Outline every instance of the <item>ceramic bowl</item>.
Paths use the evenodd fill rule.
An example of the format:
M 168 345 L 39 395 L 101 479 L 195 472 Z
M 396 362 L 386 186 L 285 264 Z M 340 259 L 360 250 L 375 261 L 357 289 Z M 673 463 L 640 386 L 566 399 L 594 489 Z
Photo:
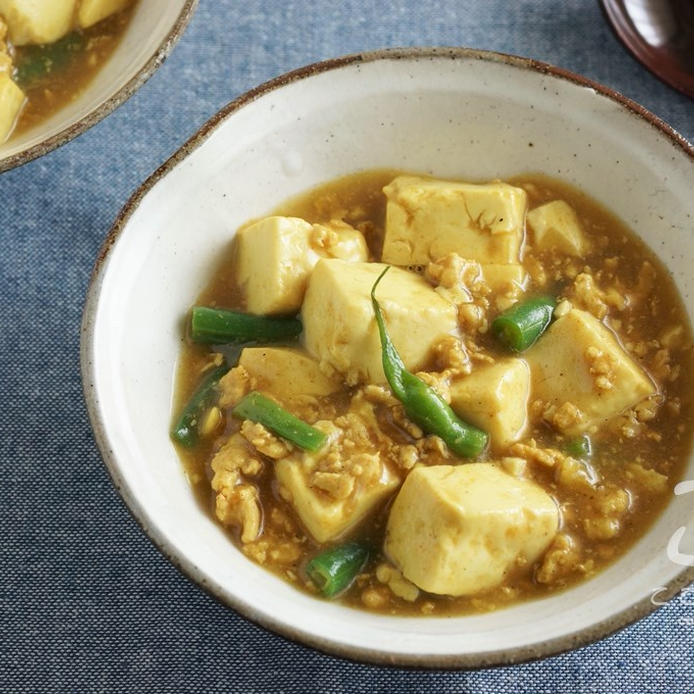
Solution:
M 121 40 L 110 57 L 84 90 L 75 99 L 35 126 L 0 144 L 0 173 L 47 153 L 77 136 L 105 117 L 137 91 L 164 61 L 183 32 L 197 4 L 197 0 L 142 0 L 136 7 L 132 18 Z
M 648 613 L 692 580 L 692 570 L 670 559 L 665 549 L 674 533 L 685 533 L 679 551 L 692 555 L 691 497 L 675 497 L 647 534 L 622 558 L 594 578 L 564 592 L 487 614 L 449 618 L 399 618 L 354 610 L 305 595 L 245 558 L 213 519 L 198 505 L 168 436 L 176 363 L 181 345 L 181 318 L 206 283 L 216 259 L 242 222 L 267 213 L 279 202 L 336 176 L 373 167 L 393 167 L 451 177 L 486 179 L 540 171 L 575 184 L 626 220 L 667 263 L 692 315 L 694 245 L 692 184 L 694 153 L 691 146 L 653 115 L 603 87 L 563 71 L 525 59 L 464 49 L 406 49 L 355 55 L 306 67 L 260 86 L 225 107 L 137 190 L 120 214 L 96 263 L 83 320 L 82 361 L 85 394 L 97 442 L 117 488 L 146 533 L 180 569 L 219 599 L 266 627 L 324 650 L 352 658 L 383 663 L 451 667 L 507 663 L 550 654 L 595 640 Z M 694 461 L 690 460 L 686 476 L 694 479 Z

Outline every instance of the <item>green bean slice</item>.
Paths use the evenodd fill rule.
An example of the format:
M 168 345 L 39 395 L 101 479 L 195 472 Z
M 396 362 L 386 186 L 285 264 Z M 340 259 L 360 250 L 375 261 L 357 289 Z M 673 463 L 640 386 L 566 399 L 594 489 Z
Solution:
M 343 592 L 348 588 L 367 562 L 369 555 L 369 550 L 364 546 L 356 542 L 352 542 L 331 549 L 316 556 L 308 564 L 305 571 L 324 597 L 332 598 Z
M 566 442 L 564 448 L 567 453 L 573 457 L 581 459 L 591 458 L 592 454 L 592 443 L 590 438 L 586 433 L 583 436 L 577 437 Z
M 523 352 L 533 345 L 550 324 L 556 303 L 555 298 L 548 296 L 539 296 L 516 304 L 495 318 L 492 324 L 492 331 L 505 346 L 516 352 Z
M 252 391 L 237 404 L 231 412 L 234 416 L 260 423 L 271 431 L 303 449 L 315 452 L 323 446 L 327 438 L 325 434 L 296 417 L 269 398 L 256 391 Z
M 379 276 L 371 289 L 371 297 L 380 336 L 383 368 L 388 382 L 394 395 L 403 405 L 407 416 L 427 433 L 439 436 L 456 455 L 463 457 L 475 457 L 483 452 L 488 442 L 488 435 L 483 431 L 461 420 L 447 403 L 428 385 L 407 370 L 388 334 L 379 304 L 375 297 L 375 291 L 379 283 L 389 269 L 388 266 Z
M 251 342 L 264 342 L 291 339 L 296 337 L 302 332 L 302 325 L 300 321 L 294 318 L 276 318 L 246 314 L 225 309 L 200 306 L 195 306 L 191 312 L 191 337 L 194 342 L 209 344 L 221 344 Z
M 26 46 L 21 47 L 14 76 L 16 83 L 23 89 L 29 89 L 50 78 L 54 73 L 67 67 L 72 61 L 86 47 L 86 39 L 81 32 L 75 31 L 54 42 L 45 44 Z
M 214 402 L 217 392 L 217 385 L 220 379 L 228 372 L 229 368 L 226 364 L 222 364 L 204 375 L 200 383 L 174 423 L 171 432 L 172 439 L 189 448 L 196 446 L 199 440 L 198 427 L 200 419 L 208 407 Z

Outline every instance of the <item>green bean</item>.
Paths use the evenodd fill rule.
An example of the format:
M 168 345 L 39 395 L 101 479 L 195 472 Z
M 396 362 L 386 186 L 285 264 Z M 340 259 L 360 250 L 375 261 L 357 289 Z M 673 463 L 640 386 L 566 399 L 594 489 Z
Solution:
M 585 434 L 583 436 L 577 437 L 566 442 L 564 449 L 571 456 L 581 459 L 590 458 L 592 454 L 592 443 L 590 437 Z
M 354 542 L 339 546 L 318 555 L 309 562 L 306 568 L 307 573 L 310 578 L 319 589 L 324 597 L 332 598 L 347 589 L 368 560 L 369 550 L 359 543 Z
M 407 416 L 427 433 L 439 436 L 455 454 L 464 457 L 473 457 L 479 455 L 486 447 L 488 440 L 488 434 L 460 420 L 448 404 L 429 386 L 406 369 L 386 330 L 385 324 L 379 304 L 375 297 L 375 291 L 379 283 L 389 268 L 385 268 L 371 289 L 371 297 L 379 332 L 382 352 L 382 363 L 386 378 L 394 395 L 403 405 Z
M 532 298 L 517 304 L 501 314 L 492 322 L 492 330 L 498 339 L 506 346 L 516 352 L 521 352 L 532 346 L 549 325 L 557 301 L 551 296 L 541 296 Z
M 260 423 L 269 430 L 303 449 L 311 451 L 317 451 L 325 444 L 326 435 L 293 415 L 269 398 L 256 391 L 252 391 L 237 404 L 231 412 L 234 416 Z
M 274 318 L 241 313 L 224 309 L 199 306 L 192 308 L 191 317 L 191 336 L 194 342 L 213 344 L 282 340 L 297 337 L 303 328 L 300 321 L 294 318 Z
M 194 447 L 198 442 L 198 426 L 201 417 L 216 397 L 217 385 L 220 379 L 226 374 L 229 369 L 228 365 L 224 364 L 209 371 L 204 377 L 176 420 L 171 431 L 171 435 L 174 440 L 187 447 Z
M 77 31 L 71 33 L 56 41 L 51 43 L 21 47 L 18 51 L 17 65 L 14 77 L 18 85 L 24 89 L 33 87 L 50 77 L 54 72 L 66 68 L 77 54 L 83 50 L 86 44 L 85 36 Z

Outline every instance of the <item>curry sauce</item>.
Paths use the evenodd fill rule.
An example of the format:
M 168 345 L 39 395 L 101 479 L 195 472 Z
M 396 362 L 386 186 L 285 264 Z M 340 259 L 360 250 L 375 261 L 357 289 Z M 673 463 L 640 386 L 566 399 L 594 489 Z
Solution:
M 522 433 L 502 445 L 495 444 L 480 457 L 510 478 L 538 486 L 558 507 L 559 526 L 551 541 L 536 559 L 510 562 L 496 586 L 461 596 L 435 594 L 419 588 L 383 550 L 392 505 L 406 477 L 421 466 L 465 466 L 467 461 L 454 457 L 439 437 L 428 435 L 410 421 L 386 384 L 365 382 L 364 377 L 320 366 L 339 386 L 328 395 L 286 398 L 259 374 L 252 383 L 311 425 L 323 420 L 337 423 L 343 433 L 342 454 L 351 447 L 367 456 L 358 468 L 368 467 L 371 453 L 387 461 L 398 481 L 344 533 L 319 543 L 302 520 L 276 471 L 297 452 L 259 425 L 230 416 L 231 406 L 249 389 L 247 370 L 237 366 L 220 383 L 221 399 L 200 422 L 200 443 L 194 448 L 177 447 L 200 504 L 226 523 L 230 539 L 250 558 L 304 590 L 318 592 L 306 573 L 306 563 L 321 550 L 355 538 L 371 549 L 369 562 L 339 599 L 352 606 L 390 614 L 445 615 L 487 611 L 521 600 L 547 595 L 587 579 L 618 558 L 638 540 L 669 501 L 691 451 L 694 356 L 690 326 L 677 290 L 665 267 L 637 237 L 601 205 L 564 182 L 537 175 L 521 175 L 508 182 L 525 195 L 530 212 L 559 199 L 575 213 L 585 244 L 581 256 L 537 243 L 539 224 L 525 225 L 520 260 L 527 284 L 513 295 L 491 289 L 471 271 L 466 300 L 457 306 L 461 337 L 440 339 L 416 373 L 445 399 L 455 401 L 455 385 L 496 364 L 505 364 L 510 355 L 489 328 L 495 315 L 539 290 L 557 297 L 554 323 L 532 348 L 512 358 L 530 363 L 530 386 Z M 616 340 L 617 348 L 642 376 L 647 395 L 634 404 L 595 423 L 577 429 L 579 407 L 570 401 L 552 404 L 535 368 L 542 341 L 572 319 L 591 325 L 598 321 Z M 364 235 L 370 262 L 383 257 L 387 201 L 382 189 L 402 174 L 388 169 L 360 173 L 330 182 L 278 207 L 273 214 L 304 219 L 308 224 L 347 225 Z M 203 373 L 223 359 L 237 365 L 241 348 L 200 345 L 186 339 L 178 367 L 175 408 L 178 412 L 194 391 Z M 235 267 L 237 249 L 231 244 L 196 304 L 246 310 L 248 302 L 230 269 Z M 447 276 L 463 277 L 469 267 L 454 253 L 443 258 L 406 267 L 450 300 L 454 288 L 445 286 Z M 226 497 L 222 514 L 219 497 L 229 491 L 219 482 L 226 468 L 219 461 L 232 440 L 237 440 L 247 455 L 233 489 L 248 489 L 248 498 Z M 590 368 L 598 388 L 608 393 L 619 386 L 599 349 L 594 349 Z M 316 484 L 316 495 L 347 494 L 333 465 Z M 251 498 L 259 505 L 258 526 L 250 531 L 238 509 L 227 507 Z M 286 345 L 314 359 L 301 341 Z M 581 439 L 589 441 L 589 451 L 574 448 Z

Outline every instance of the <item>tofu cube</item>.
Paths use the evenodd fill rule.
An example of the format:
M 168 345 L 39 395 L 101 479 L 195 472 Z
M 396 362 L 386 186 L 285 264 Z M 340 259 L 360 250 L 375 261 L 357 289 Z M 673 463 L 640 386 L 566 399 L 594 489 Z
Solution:
M 326 396 L 340 389 L 340 379 L 328 377 L 321 372 L 318 362 L 301 350 L 285 347 L 248 347 L 243 349 L 238 364 L 244 367 L 253 380 L 254 388 L 267 392 L 283 401 L 299 395 Z
M 483 263 L 517 263 L 524 233 L 524 221 L 527 199 L 525 190 L 503 183 L 471 184 L 407 176 L 399 176 L 383 189 L 387 198 L 386 227 L 382 257 L 384 262 L 402 266 L 425 264 L 439 259 L 450 253 Z
M 301 306 L 308 276 L 318 257 L 308 244 L 312 227 L 306 220 L 290 217 L 270 216 L 238 230 L 235 238 L 236 252 L 236 280 L 243 294 L 248 312 L 256 314 L 274 314 L 293 313 Z
M 282 497 L 290 503 L 313 538 L 320 543 L 336 540 L 347 533 L 380 504 L 384 502 L 400 484 L 400 478 L 389 466 L 381 461 L 378 453 L 374 453 L 360 459 L 361 466 L 375 468 L 367 483 L 357 480 L 348 486 L 344 493 L 330 494 L 317 484 L 316 470 L 321 453 L 302 452 L 276 461 L 275 472 Z M 315 426 L 324 428 L 329 437 L 329 441 L 333 441 L 335 429 L 330 434 L 330 423 L 318 422 Z M 333 473 L 323 473 L 324 476 L 338 476 Z
M 24 105 L 26 98 L 22 91 L 10 78 L 9 74 L 0 71 L 0 144 L 5 141 L 12 131 L 19 115 Z
M 386 266 L 378 263 L 351 263 L 335 259 L 321 259 L 311 275 L 302 309 L 305 346 L 320 362 L 323 369 L 333 369 L 342 374 L 349 384 L 386 382 L 382 366 L 381 345 L 370 296 L 371 289 L 378 276 Z M 391 268 L 378 287 L 377 295 L 390 337 L 408 369 L 414 372 L 424 367 L 430 357 L 433 346 L 447 334 L 457 334 L 457 313 L 455 307 L 443 298 L 419 275 L 397 268 Z
M 647 375 L 631 358 L 618 343 L 611 331 L 595 317 L 586 311 L 573 308 L 555 320 L 548 330 L 525 355 L 531 369 L 533 385 L 533 397 L 558 407 L 570 402 L 578 411 L 573 421 L 560 428 L 570 434 L 580 433 L 593 425 L 610 418 L 635 405 L 647 397 L 656 393 L 656 387 Z
M 87 28 L 98 22 L 130 5 L 132 0 L 81 0 L 78 11 L 77 21 L 80 28 Z
M 12 43 L 17 46 L 32 44 L 50 43 L 59 39 L 69 32 L 72 26 L 77 0 L 0 0 L 0 15 L 4 16 L 9 29 L 9 36 Z
M 235 266 L 235 277 L 245 299 L 247 311 L 257 314 L 284 314 L 297 312 L 301 306 L 309 275 L 319 258 L 325 256 L 338 257 L 351 261 L 366 261 L 368 256 L 368 249 L 361 233 L 345 224 L 334 228 L 324 225 L 312 225 L 302 219 L 293 217 L 270 216 L 240 229 L 235 236 L 236 259 Z
M 475 594 L 497 586 L 520 565 L 531 566 L 549 546 L 559 527 L 559 513 L 556 503 L 544 490 L 531 481 L 515 478 L 489 463 L 472 463 L 458 466 L 439 465 L 415 467 L 409 474 L 392 505 L 386 529 L 385 552 L 406 578 L 423 590 L 437 594 L 455 596 Z
M 533 245 L 536 250 L 550 250 L 555 249 L 570 255 L 582 257 L 588 252 L 590 247 L 577 216 L 572 207 L 562 200 L 556 200 L 533 209 L 527 213 L 526 221 L 532 231 Z
M 530 390 L 530 370 L 524 359 L 512 358 L 475 369 L 470 375 L 461 377 L 453 381 L 450 386 L 451 406 L 462 419 L 471 423 L 487 432 L 490 438 L 490 444 L 493 450 L 502 450 L 523 436 L 527 423 L 527 407 Z

